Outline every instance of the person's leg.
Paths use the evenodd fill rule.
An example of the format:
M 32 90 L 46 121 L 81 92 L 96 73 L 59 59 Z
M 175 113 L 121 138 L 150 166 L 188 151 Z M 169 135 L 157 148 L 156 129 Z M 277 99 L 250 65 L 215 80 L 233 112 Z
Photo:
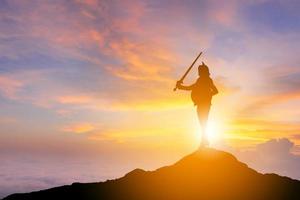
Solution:
M 201 146 L 207 146 L 209 145 L 209 141 L 207 135 L 207 124 L 208 116 L 210 108 L 210 105 L 198 105 L 197 109 L 198 117 L 199 121 L 201 126 L 202 134 Z

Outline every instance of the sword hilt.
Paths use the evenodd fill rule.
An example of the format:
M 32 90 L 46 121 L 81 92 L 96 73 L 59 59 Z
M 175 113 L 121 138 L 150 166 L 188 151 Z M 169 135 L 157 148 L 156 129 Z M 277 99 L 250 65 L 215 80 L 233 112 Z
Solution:
M 177 88 L 177 83 L 184 83 L 182 82 L 184 81 L 181 80 L 177 81 L 176 85 L 173 90 L 175 92 L 176 91 L 178 87 Z

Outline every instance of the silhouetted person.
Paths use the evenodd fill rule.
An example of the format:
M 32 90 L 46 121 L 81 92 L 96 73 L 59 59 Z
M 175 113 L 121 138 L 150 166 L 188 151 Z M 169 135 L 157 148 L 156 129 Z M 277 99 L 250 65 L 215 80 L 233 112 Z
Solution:
M 198 70 L 199 77 L 195 83 L 189 86 L 186 86 L 182 85 L 182 82 L 178 81 L 176 85 L 178 89 L 185 90 L 191 90 L 191 96 L 194 103 L 197 107 L 198 118 L 202 129 L 202 137 L 201 146 L 208 146 L 209 142 L 206 133 L 206 129 L 209 111 L 210 111 L 212 96 L 217 95 L 218 91 L 211 78 L 210 77 L 209 69 L 202 61 L 202 65 L 199 65 Z

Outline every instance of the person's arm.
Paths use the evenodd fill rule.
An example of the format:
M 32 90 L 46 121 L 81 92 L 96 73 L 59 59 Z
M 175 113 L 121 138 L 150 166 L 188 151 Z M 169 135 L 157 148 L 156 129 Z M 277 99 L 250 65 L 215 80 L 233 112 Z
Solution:
M 217 94 L 218 94 L 218 90 L 214 84 L 212 80 L 211 81 L 211 92 L 212 96 L 213 96 Z
M 176 85 L 178 89 L 185 90 L 192 90 L 194 86 L 194 84 L 187 86 L 182 85 L 182 83 L 178 81 Z

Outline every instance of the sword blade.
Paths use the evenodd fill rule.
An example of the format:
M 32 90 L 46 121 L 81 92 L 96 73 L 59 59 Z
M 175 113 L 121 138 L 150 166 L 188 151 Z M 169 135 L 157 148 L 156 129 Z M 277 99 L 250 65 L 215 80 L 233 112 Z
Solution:
M 191 65 L 184 74 L 179 81 L 179 82 L 183 82 L 183 81 L 194 65 L 198 59 L 202 54 L 202 52 L 200 52 L 198 56 L 196 58 Z M 175 91 L 177 90 L 177 86 L 172 90 Z

